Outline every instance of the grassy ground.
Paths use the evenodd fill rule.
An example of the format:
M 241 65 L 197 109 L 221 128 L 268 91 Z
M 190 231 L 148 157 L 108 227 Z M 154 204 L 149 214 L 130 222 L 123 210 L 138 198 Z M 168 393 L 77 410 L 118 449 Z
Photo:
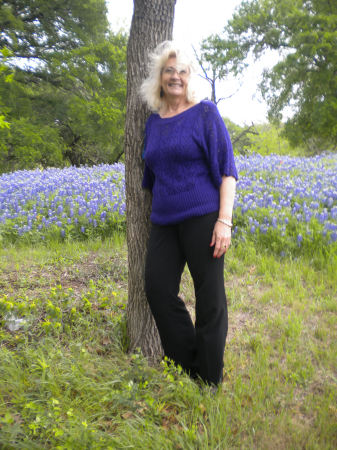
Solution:
M 248 243 L 236 243 L 226 258 L 226 283 L 229 307 L 230 328 L 225 355 L 225 379 L 221 392 L 214 395 L 207 389 L 201 390 L 187 377 L 163 363 L 150 368 L 141 354 L 126 354 L 125 309 L 127 298 L 127 252 L 125 240 L 121 237 L 103 241 L 13 247 L 0 250 L 0 339 L 0 447 L 6 449 L 33 449 L 46 448 L 69 449 L 99 448 L 176 449 L 332 449 L 337 447 L 336 328 L 336 255 L 319 265 L 308 258 L 293 259 L 289 258 L 277 259 L 269 253 L 258 250 Z M 187 270 L 183 277 L 181 294 L 193 312 L 193 286 Z M 25 322 L 12 321 L 21 317 Z M 8 327 L 20 327 L 10 332 Z

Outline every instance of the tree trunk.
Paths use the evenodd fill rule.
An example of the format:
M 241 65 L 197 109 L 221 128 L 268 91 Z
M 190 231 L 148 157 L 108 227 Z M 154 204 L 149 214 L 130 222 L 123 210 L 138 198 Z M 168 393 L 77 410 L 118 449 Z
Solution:
M 150 223 L 149 219 L 151 208 L 151 194 L 141 188 L 144 165 L 141 158 L 143 147 L 144 130 L 145 122 L 150 112 L 142 102 L 139 95 L 139 87 L 147 74 L 146 70 L 149 53 L 161 42 L 172 38 L 174 11 L 176 0 L 134 0 L 134 9 L 127 52 L 127 105 L 125 133 L 126 206 L 128 258 L 128 290 L 127 325 L 130 342 L 130 352 L 139 347 L 145 356 L 154 361 L 163 353 L 157 329 L 146 300 L 144 288 L 144 272 L 147 240 L 149 235 Z

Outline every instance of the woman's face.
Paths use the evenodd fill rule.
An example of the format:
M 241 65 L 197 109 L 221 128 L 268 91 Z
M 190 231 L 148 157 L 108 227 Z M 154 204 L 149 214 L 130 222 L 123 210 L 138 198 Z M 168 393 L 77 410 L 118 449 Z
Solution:
M 178 68 L 176 62 L 176 57 L 170 57 L 167 61 L 165 65 L 162 70 L 161 79 L 161 85 L 163 93 L 165 98 L 186 98 L 187 89 L 189 73 L 188 68 L 184 66 Z

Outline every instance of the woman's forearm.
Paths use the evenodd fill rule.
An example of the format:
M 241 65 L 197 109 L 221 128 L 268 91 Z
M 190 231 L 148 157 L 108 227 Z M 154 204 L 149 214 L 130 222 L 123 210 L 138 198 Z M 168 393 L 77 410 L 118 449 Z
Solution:
M 224 219 L 231 219 L 232 217 L 233 208 L 235 196 L 236 185 L 236 181 L 234 177 L 230 176 L 222 176 L 222 183 L 220 187 L 220 201 L 219 218 Z

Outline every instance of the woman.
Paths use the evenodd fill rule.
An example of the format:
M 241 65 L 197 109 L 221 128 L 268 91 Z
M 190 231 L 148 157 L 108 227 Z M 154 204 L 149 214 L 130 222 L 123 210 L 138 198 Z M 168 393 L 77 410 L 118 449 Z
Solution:
M 146 123 L 144 152 L 145 168 L 142 186 L 152 191 L 151 231 L 148 246 L 145 273 L 145 287 L 147 298 L 158 328 L 165 355 L 178 364 L 193 377 L 199 377 L 207 384 L 217 385 L 222 381 L 223 357 L 228 325 L 226 300 L 223 275 L 224 269 L 224 256 L 231 242 L 232 213 L 237 175 L 230 138 L 222 119 L 215 105 L 208 101 L 198 102 L 193 91 L 193 63 L 175 43 L 167 41 L 158 46 L 150 58 L 149 76 L 143 83 L 141 89 L 143 97 L 153 112 Z M 178 297 L 180 280 L 186 262 L 193 278 L 196 300 L 196 320 L 194 325 L 183 301 Z

